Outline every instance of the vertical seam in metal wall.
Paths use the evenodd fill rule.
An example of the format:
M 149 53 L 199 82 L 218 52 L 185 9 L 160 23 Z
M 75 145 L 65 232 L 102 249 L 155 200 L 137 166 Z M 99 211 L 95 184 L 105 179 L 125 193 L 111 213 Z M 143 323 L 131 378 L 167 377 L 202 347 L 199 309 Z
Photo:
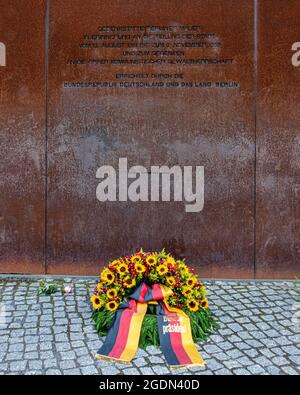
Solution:
M 258 72 L 258 0 L 254 0 L 254 33 L 253 41 L 254 45 L 253 64 L 254 70 L 253 79 L 254 84 L 253 95 L 254 117 L 254 211 L 253 215 L 254 219 L 254 252 L 253 273 L 253 277 L 256 278 L 257 240 L 257 228 L 256 224 L 257 216 L 257 94 Z
M 48 255 L 47 251 L 48 243 L 48 233 L 47 229 L 48 211 L 48 61 L 49 39 L 49 14 L 50 0 L 46 0 L 45 21 L 45 180 L 45 190 L 44 217 L 45 215 L 44 222 L 44 270 L 46 275 L 48 271 Z

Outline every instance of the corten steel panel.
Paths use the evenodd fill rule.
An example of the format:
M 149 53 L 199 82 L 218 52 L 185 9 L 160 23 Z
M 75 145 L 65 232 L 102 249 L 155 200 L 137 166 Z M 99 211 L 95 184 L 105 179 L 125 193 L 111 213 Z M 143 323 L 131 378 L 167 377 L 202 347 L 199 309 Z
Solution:
M 252 277 L 254 256 L 254 160 L 253 63 L 253 2 L 244 0 L 242 8 L 239 0 L 206 0 L 200 1 L 164 0 L 108 1 L 53 0 L 50 8 L 49 57 L 48 210 L 48 224 L 47 273 L 98 274 L 100 269 L 109 259 L 133 252 L 141 247 L 147 250 L 156 250 L 165 247 L 177 256 L 185 256 L 201 275 L 225 277 Z M 79 48 L 83 35 L 96 33 L 99 25 L 203 25 L 206 32 L 215 32 L 223 47 L 213 49 L 187 50 L 188 56 L 234 58 L 233 65 L 189 66 L 130 66 L 70 65 L 65 61 L 76 58 L 94 58 L 115 56 L 112 50 L 93 49 L 83 50 Z M 128 158 L 129 166 L 143 165 L 148 168 L 152 165 L 205 166 L 205 204 L 201 213 L 186 213 L 182 202 L 100 202 L 96 200 L 96 169 L 103 165 L 117 166 L 119 156 Z M 185 72 L 187 80 L 239 81 L 241 88 L 233 89 L 68 89 L 63 87 L 64 81 L 105 81 L 113 76 L 113 71 Z
M 257 138 L 257 256 L 256 271 L 257 277 L 282 278 L 286 277 L 292 278 L 300 273 L 300 209 L 300 67 L 293 67 L 291 59 L 294 52 L 291 51 L 293 43 L 300 41 L 300 2 L 296 0 L 264 0 L 259 3 L 258 20 L 259 45 L 258 78 Z
M 6 67 L 0 67 L 0 175 L 0 272 L 19 273 L 39 273 L 44 271 L 44 194 L 45 132 L 45 89 L 44 66 L 44 39 L 45 1 L 39 0 L 0 0 L 0 41 L 6 46 Z

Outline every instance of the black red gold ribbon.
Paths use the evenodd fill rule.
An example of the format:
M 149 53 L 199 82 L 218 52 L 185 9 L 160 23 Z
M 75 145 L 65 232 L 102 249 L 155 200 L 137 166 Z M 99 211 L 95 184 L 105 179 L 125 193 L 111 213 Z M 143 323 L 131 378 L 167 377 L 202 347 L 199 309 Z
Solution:
M 182 310 L 169 307 L 165 299 L 172 294 L 172 289 L 160 284 L 155 284 L 150 287 L 143 282 L 129 297 L 127 301 L 121 304 L 116 312 L 114 321 L 111 327 L 103 345 L 95 356 L 100 359 L 108 359 L 123 362 L 130 362 L 133 358 L 138 348 L 140 333 L 144 316 L 147 310 L 147 304 L 155 301 L 157 305 L 156 310 L 160 342 L 162 350 L 168 364 L 174 367 L 193 365 L 199 365 L 203 366 L 205 362 L 197 350 L 192 338 L 190 322 L 189 318 Z

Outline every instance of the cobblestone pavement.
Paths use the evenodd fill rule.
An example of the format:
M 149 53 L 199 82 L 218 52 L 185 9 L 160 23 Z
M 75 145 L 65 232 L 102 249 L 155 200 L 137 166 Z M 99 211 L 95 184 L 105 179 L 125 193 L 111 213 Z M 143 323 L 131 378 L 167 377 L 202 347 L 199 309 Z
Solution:
M 195 374 L 199 375 L 224 374 L 273 374 L 296 375 L 300 374 L 300 314 L 299 295 L 293 282 L 215 281 L 206 281 L 211 308 L 220 323 L 220 329 L 205 342 L 201 343 L 199 348 L 207 363 L 205 368 L 198 367 L 170 370 L 167 366 L 160 350 L 150 346 L 146 351 L 139 349 L 131 365 L 116 364 L 95 360 L 94 355 L 102 343 L 94 328 L 89 303 L 89 298 L 96 280 L 80 278 L 64 278 L 65 284 L 72 283 L 75 287 L 73 293 L 63 295 L 60 291 L 50 296 L 37 296 L 38 280 L 31 278 L 0 277 L 0 299 L 1 303 L 0 326 L 0 374 L 47 374 L 51 375 L 96 374 L 130 374 Z

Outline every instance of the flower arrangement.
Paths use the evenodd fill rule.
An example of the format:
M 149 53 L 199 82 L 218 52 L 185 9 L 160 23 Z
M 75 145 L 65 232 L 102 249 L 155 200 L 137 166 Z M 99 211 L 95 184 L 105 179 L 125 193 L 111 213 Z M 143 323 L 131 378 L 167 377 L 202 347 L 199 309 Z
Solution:
M 95 288 L 91 301 L 94 310 L 93 315 L 97 331 L 102 336 L 106 335 L 112 323 L 115 312 L 120 304 L 143 282 L 149 285 L 156 284 L 162 284 L 168 287 L 173 291 L 172 295 L 167 297 L 166 301 L 170 307 L 174 307 L 183 310 L 190 318 L 193 338 L 196 342 L 207 337 L 218 326 L 209 309 L 209 304 L 206 295 L 206 289 L 203 283 L 197 279 L 193 269 L 189 269 L 184 260 L 175 259 L 164 250 L 157 252 L 145 252 L 141 250 L 135 254 L 117 259 L 109 263 L 107 267 L 103 269 L 100 275 L 100 281 Z M 142 328 L 140 341 L 140 345 L 143 349 L 149 345 L 159 345 L 159 337 L 157 328 L 155 310 L 153 305 L 149 304 Z

